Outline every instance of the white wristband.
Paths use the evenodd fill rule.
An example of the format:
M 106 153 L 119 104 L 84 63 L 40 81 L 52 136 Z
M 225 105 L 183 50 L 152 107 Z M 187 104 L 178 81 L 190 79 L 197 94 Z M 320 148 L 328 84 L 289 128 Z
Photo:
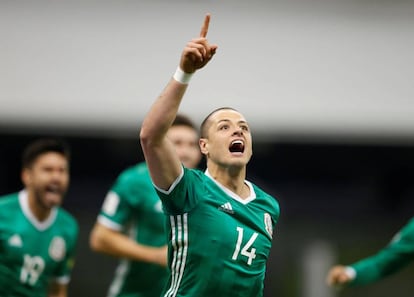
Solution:
M 187 73 L 185 72 L 178 66 L 173 76 L 174 80 L 183 84 L 188 84 L 193 74 L 191 73 Z
M 353 267 L 349 266 L 346 266 L 345 269 L 345 274 L 352 280 L 354 280 L 356 276 L 356 271 Z

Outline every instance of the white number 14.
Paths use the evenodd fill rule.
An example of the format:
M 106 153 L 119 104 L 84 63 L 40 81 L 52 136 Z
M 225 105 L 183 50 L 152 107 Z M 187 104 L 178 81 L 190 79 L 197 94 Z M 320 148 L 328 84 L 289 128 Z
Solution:
M 235 249 L 232 258 L 234 260 L 236 260 L 239 254 L 239 253 L 244 256 L 248 257 L 247 264 L 251 266 L 252 260 L 256 258 L 256 254 L 255 253 L 256 249 L 251 247 L 256 239 L 258 235 L 259 234 L 255 232 L 251 237 L 247 243 L 242 247 L 241 252 L 240 251 L 241 246 L 243 238 L 243 235 L 244 229 L 240 227 L 237 227 L 238 235 L 238 237 Z

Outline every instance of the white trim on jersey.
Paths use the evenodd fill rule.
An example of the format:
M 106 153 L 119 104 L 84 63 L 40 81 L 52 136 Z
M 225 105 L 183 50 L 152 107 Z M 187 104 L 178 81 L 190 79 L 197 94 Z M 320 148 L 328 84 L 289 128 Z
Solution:
M 48 218 L 43 221 L 39 221 L 35 216 L 31 210 L 29 206 L 29 201 L 28 192 L 25 190 L 21 190 L 18 195 L 19 203 L 23 213 L 32 224 L 34 227 L 40 231 L 43 231 L 49 228 L 54 222 L 56 218 L 57 214 L 57 208 L 55 207 L 52 208 L 48 217 Z
M 250 191 L 250 195 L 246 198 L 242 198 L 238 195 L 224 186 L 214 179 L 208 171 L 206 168 L 205 175 L 208 177 L 221 189 L 229 196 L 235 200 L 236 200 L 244 205 L 252 201 L 256 198 L 256 194 L 252 185 L 250 181 L 244 180 L 245 184 L 249 187 Z
M 125 259 L 122 259 L 116 269 L 114 278 L 110 285 L 107 297 L 114 297 L 118 296 L 119 292 L 120 292 L 122 287 L 124 284 L 126 275 L 128 274 L 130 267 L 130 261 Z
M 168 195 L 173 191 L 176 186 L 180 181 L 184 175 L 184 169 L 185 168 L 181 167 L 182 170 L 180 174 L 177 178 L 171 185 L 168 190 L 165 190 L 158 187 L 153 183 L 153 186 L 160 192 L 166 195 Z
M 98 216 L 97 221 L 102 225 L 112 230 L 119 231 L 121 231 L 123 227 L 122 226 L 122 225 L 115 222 L 101 214 L 99 215 Z
M 170 221 L 171 225 L 172 235 L 171 241 L 173 249 L 173 255 L 171 267 L 171 283 L 170 287 L 164 295 L 164 297 L 172 297 L 176 296 L 184 273 L 186 262 L 188 247 L 188 223 L 187 219 L 188 213 L 183 213 L 185 214 L 174 216 L 170 216 Z

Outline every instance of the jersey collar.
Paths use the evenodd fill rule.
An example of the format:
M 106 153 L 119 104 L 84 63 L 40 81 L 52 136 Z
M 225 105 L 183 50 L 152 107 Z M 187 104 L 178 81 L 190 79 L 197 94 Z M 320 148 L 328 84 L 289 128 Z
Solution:
M 256 198 L 256 194 L 252 185 L 250 181 L 244 180 L 245 184 L 249 187 L 250 191 L 250 193 L 249 197 L 244 198 L 244 199 L 229 189 L 224 186 L 214 179 L 208 171 L 206 168 L 205 175 L 208 177 L 223 191 L 229 196 L 234 199 L 243 204 L 246 204 L 250 202 Z
M 21 192 L 20 190 L 18 197 L 20 206 L 25 217 L 31 222 L 34 227 L 40 231 L 44 231 L 45 230 L 51 226 L 55 220 L 57 214 L 57 210 L 56 207 L 52 208 L 49 216 L 46 220 L 42 221 L 40 221 L 36 218 L 32 212 L 29 207 L 28 198 L 28 194 L 26 190 L 22 190 Z

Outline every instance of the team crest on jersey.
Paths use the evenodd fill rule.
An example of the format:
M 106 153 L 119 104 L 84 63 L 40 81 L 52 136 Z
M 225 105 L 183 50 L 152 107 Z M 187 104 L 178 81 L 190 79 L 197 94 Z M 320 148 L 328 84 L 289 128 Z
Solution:
M 264 222 L 266 231 L 267 231 L 271 238 L 273 237 L 273 228 L 272 219 L 269 213 L 264 213 Z
M 63 259 L 66 253 L 66 244 L 65 240 L 61 237 L 59 236 L 55 236 L 52 240 L 49 246 L 49 254 L 52 259 L 56 261 L 59 261 Z

